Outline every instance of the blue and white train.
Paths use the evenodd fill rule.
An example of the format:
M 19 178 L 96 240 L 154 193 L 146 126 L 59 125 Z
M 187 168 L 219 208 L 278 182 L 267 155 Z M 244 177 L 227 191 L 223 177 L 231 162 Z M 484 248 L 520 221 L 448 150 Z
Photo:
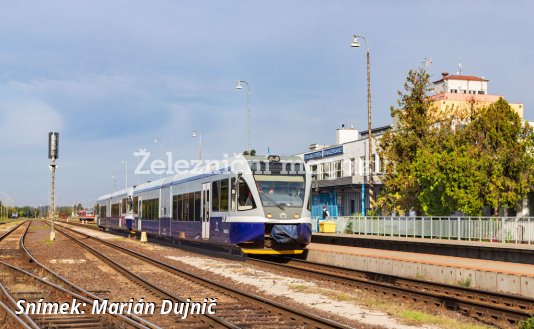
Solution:
M 311 239 L 311 176 L 308 168 L 301 158 L 290 156 L 253 156 L 245 155 L 209 164 L 199 173 L 180 174 L 131 187 L 97 198 L 97 223 L 100 228 L 145 232 L 150 235 L 166 238 L 203 240 L 225 245 L 238 246 L 244 254 L 301 254 Z

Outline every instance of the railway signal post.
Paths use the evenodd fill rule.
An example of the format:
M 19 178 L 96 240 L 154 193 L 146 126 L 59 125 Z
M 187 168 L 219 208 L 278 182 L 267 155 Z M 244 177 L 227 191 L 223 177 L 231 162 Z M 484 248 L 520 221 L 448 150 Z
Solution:
M 50 167 L 51 171 L 51 209 L 49 213 L 52 222 L 50 236 L 51 241 L 55 240 L 54 222 L 56 214 L 55 193 L 55 181 L 56 159 L 58 158 L 58 154 L 59 132 L 50 132 L 49 135 L 48 152 L 48 156 L 51 161 Z

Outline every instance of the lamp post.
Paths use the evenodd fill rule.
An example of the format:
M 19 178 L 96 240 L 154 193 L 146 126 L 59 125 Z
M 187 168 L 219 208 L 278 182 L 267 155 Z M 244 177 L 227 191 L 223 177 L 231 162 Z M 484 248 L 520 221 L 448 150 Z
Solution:
M 198 137 L 199 139 L 199 160 L 202 160 L 202 137 L 200 132 L 194 131 L 193 130 L 192 135 L 193 138 Z
M 243 88 L 242 84 L 245 84 L 247 88 L 247 133 L 248 131 L 247 140 L 248 144 L 247 149 L 250 154 L 251 148 L 251 112 L 250 91 L 249 84 L 248 82 L 243 80 L 239 80 L 236 85 L 236 89 L 238 89 L 239 90 Z
M 371 96 L 370 55 L 370 51 L 367 39 L 363 36 L 355 34 L 351 46 L 356 48 L 360 47 L 358 40 L 360 38 L 364 40 L 367 52 L 367 98 L 368 120 L 368 158 L 369 156 L 368 165 L 367 181 L 369 193 L 369 206 L 372 211 L 374 205 L 373 174 L 373 167 L 374 161 L 372 151 L 372 136 L 371 113 Z M 365 209 L 363 209 L 364 214 L 365 216 Z
M 127 160 L 122 160 L 121 163 L 125 165 L 125 188 L 128 188 L 128 164 Z

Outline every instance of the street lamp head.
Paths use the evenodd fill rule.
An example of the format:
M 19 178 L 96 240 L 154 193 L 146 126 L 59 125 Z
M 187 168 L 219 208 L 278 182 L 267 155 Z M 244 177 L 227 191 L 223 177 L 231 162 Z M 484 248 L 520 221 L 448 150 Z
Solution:
M 160 142 L 160 138 L 154 138 L 154 143 L 156 143 L 156 144 Z
M 236 85 L 236 89 L 241 89 L 243 88 L 242 83 L 242 82 L 243 81 L 239 80 Z
M 355 34 L 353 40 L 352 44 L 351 42 L 351 47 L 355 47 L 356 48 L 360 47 L 360 45 L 358 41 L 358 38 L 359 36 Z
M 197 135 L 198 135 L 196 131 L 193 131 L 192 133 L 192 137 L 197 137 Z

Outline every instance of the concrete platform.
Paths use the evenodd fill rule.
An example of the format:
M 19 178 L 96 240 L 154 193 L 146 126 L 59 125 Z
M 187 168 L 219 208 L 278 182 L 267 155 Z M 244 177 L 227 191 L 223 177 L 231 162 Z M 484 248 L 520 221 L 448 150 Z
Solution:
M 432 281 L 471 287 L 491 291 L 513 294 L 534 298 L 534 265 L 456 257 L 386 250 L 313 243 L 308 246 L 307 260 L 359 270 L 368 271 Z
M 517 263 L 534 264 L 534 244 L 496 243 L 474 241 L 419 238 L 364 235 L 342 234 L 314 233 L 312 237 L 312 243 L 331 244 L 341 246 L 348 246 L 366 248 L 412 252 L 429 254 L 449 256 Z

